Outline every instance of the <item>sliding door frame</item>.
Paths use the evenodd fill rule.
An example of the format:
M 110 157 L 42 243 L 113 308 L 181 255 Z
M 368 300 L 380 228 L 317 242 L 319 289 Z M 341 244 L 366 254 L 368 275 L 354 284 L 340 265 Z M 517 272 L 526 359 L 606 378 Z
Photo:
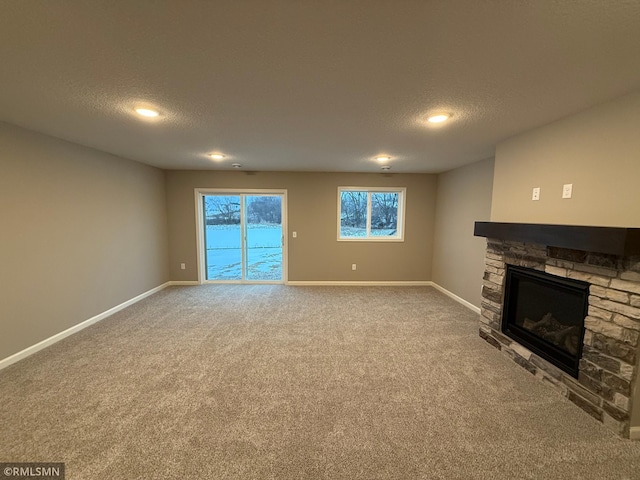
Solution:
M 211 283 L 274 284 L 287 284 L 288 280 L 288 214 L 287 189 L 238 189 L 216 188 L 194 188 L 195 202 L 196 229 L 197 249 L 197 264 L 198 284 Z M 249 281 L 244 279 L 231 281 L 211 281 L 206 279 L 206 250 L 204 224 L 205 218 L 205 214 L 203 206 L 204 197 L 208 195 L 280 195 L 282 199 L 282 281 Z M 241 225 L 241 232 L 242 268 L 244 272 L 245 255 L 244 246 L 246 231 L 246 225 Z

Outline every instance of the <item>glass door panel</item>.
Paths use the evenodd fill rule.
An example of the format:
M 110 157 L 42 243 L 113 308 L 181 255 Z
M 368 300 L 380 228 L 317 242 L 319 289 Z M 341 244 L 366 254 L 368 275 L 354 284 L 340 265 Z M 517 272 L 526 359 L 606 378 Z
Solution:
M 245 263 L 245 280 L 250 281 L 282 281 L 282 259 L 283 243 L 282 220 L 282 197 L 278 195 L 245 195 Z
M 243 280 L 243 238 L 241 224 L 241 195 L 205 195 L 204 200 L 204 218 L 206 279 L 222 281 Z

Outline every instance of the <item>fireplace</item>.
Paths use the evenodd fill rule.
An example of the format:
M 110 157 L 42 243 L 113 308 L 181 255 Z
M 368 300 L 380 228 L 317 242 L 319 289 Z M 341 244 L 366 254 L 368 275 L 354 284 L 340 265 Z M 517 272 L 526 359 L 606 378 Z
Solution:
M 527 371 L 554 388 L 577 406 L 623 437 L 640 439 L 640 426 L 630 424 L 634 408 L 640 408 L 640 401 L 633 402 L 634 389 L 640 397 L 638 362 L 640 358 L 640 228 L 526 224 L 514 223 L 476 222 L 474 234 L 487 238 L 479 330 L 480 337 Z
M 561 278 L 546 273 L 507 264 L 505 284 L 504 317 L 502 324 L 502 332 L 577 379 L 584 335 L 584 320 L 587 315 L 589 284 L 581 281 Z

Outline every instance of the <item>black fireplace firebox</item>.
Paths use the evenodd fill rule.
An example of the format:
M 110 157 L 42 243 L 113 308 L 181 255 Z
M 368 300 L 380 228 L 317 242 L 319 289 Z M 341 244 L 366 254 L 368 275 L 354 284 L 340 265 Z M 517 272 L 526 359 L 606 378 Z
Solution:
M 559 277 L 535 270 L 514 266 L 507 264 L 502 329 L 503 333 L 577 379 L 584 335 L 584 321 L 588 311 L 589 284 L 581 281 Z

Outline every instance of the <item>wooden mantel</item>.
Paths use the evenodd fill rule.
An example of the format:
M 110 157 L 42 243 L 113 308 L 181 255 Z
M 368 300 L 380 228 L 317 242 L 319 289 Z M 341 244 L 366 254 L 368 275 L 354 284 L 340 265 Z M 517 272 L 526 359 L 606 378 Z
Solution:
M 475 222 L 474 234 L 475 236 L 530 243 L 534 243 L 549 246 L 622 256 L 640 255 L 640 228 L 608 227 L 517 223 L 487 222 Z

